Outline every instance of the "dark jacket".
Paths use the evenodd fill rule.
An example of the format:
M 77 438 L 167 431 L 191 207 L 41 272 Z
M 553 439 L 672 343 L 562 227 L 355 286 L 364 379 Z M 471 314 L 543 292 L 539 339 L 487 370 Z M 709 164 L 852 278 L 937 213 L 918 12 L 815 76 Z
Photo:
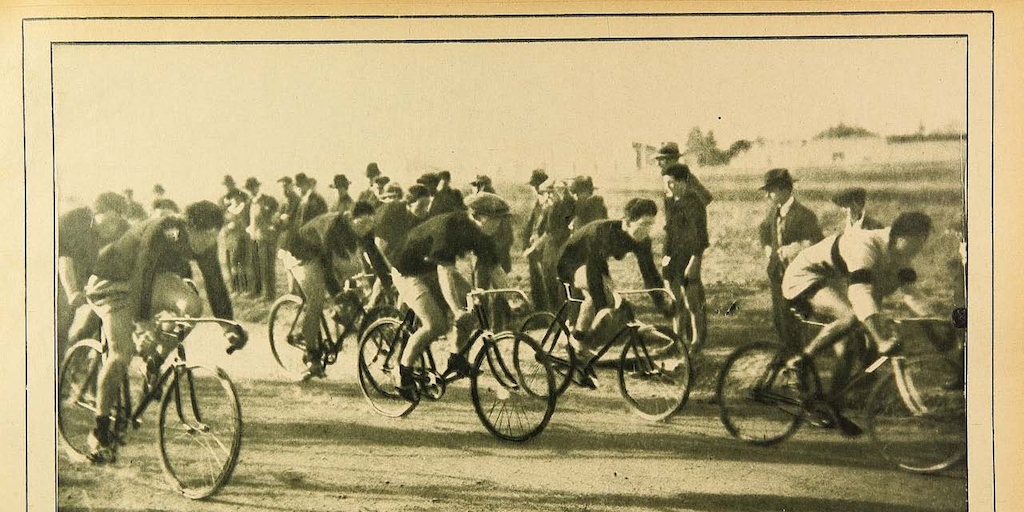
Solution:
M 318 192 L 312 191 L 308 197 L 303 197 L 298 205 L 297 220 L 296 227 L 300 227 L 314 218 L 328 212 L 328 208 L 325 200 Z
M 608 213 L 602 196 L 593 195 L 585 199 L 577 201 L 575 209 L 575 218 L 573 222 L 573 230 L 579 230 L 591 222 L 608 218 Z
M 129 286 L 130 304 L 136 305 L 134 320 L 148 320 L 157 312 L 151 310 L 153 278 L 160 272 L 169 272 L 188 278 L 192 277 L 190 261 L 195 260 L 201 272 L 207 296 L 214 314 L 218 318 L 231 319 L 233 314 L 232 307 L 221 271 L 215 246 L 202 254 L 193 254 L 189 242 L 184 219 L 176 216 L 167 216 L 147 220 L 129 229 L 121 238 L 102 249 L 93 268 L 93 274 L 106 280 L 127 282 Z
M 458 190 L 447 188 L 438 190 L 432 199 L 429 210 L 428 217 L 432 217 L 438 215 L 458 210 L 465 209 L 462 193 Z
M 782 229 L 781 246 L 776 239 L 775 226 L 778 211 L 776 207 L 770 208 L 766 216 L 759 226 L 760 241 L 762 246 L 770 246 L 774 249 L 797 242 L 804 241 L 812 243 L 816 243 L 823 239 L 822 231 L 815 214 L 795 199 L 783 222 Z M 785 264 L 780 260 L 775 252 L 769 260 L 768 270 L 769 276 L 773 279 L 780 279 L 785 269 Z

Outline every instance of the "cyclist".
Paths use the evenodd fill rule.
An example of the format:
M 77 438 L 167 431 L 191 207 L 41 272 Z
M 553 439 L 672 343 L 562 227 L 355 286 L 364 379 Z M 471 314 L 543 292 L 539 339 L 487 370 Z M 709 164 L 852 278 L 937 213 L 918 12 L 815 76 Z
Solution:
M 480 192 L 466 198 L 467 211 L 458 210 L 433 217 L 410 230 L 392 262 L 396 273 L 394 280 L 400 299 L 413 310 L 423 324 L 411 335 L 401 358 L 397 386 L 399 393 L 408 400 L 415 400 L 417 392 L 412 369 L 413 363 L 419 359 L 430 341 L 447 332 L 450 326 L 445 309 L 453 311 L 456 336 L 456 345 L 448 360 L 448 369 L 463 375 L 469 375 L 471 371 L 468 361 L 457 352 L 466 341 L 473 319 L 466 309 L 464 299 L 469 283 L 456 269 L 456 259 L 472 252 L 477 259 L 474 271 L 479 285 L 506 286 L 506 275 L 500 266 L 500 260 L 494 238 L 509 213 L 509 205 L 496 194 Z
M 282 240 L 278 254 L 284 265 L 296 281 L 304 297 L 307 314 L 303 316 L 301 332 L 307 348 L 308 367 L 301 377 L 302 381 L 308 381 L 312 376 L 324 378 L 319 341 L 319 312 L 324 309 L 324 292 L 335 298 L 342 290 L 336 278 L 333 257 L 357 262 L 364 253 L 378 276 L 384 279 L 388 278 L 386 264 L 373 242 L 372 234 L 374 207 L 365 201 L 357 201 L 353 207 L 350 218 L 348 213 L 336 211 L 319 215 L 293 232 L 287 233 Z M 352 275 L 351 269 L 338 269 L 341 275 Z
M 62 354 L 68 345 L 95 332 L 99 325 L 97 317 L 88 305 L 83 291 L 99 253 L 102 247 L 117 239 L 127 231 L 129 224 L 124 216 L 128 206 L 125 197 L 112 191 L 97 196 L 92 210 L 86 207 L 77 208 L 61 215 L 59 219 L 58 256 L 57 267 L 60 286 L 59 291 L 67 301 L 58 301 L 58 354 Z
M 182 316 L 199 316 L 202 311 L 202 301 L 196 290 L 184 280 L 192 276 L 190 262 L 195 261 L 202 274 L 207 296 L 215 316 L 222 319 L 232 319 L 232 307 L 219 265 L 216 248 L 217 237 L 224 220 L 223 210 L 212 202 L 203 201 L 187 206 L 184 216 L 168 216 L 149 219 L 131 228 L 121 237 L 100 252 L 85 289 L 87 300 L 102 322 L 102 330 L 108 342 L 108 357 L 104 360 L 98 376 L 96 426 L 87 439 L 91 460 L 97 464 L 113 460 L 113 435 L 110 429 L 110 414 L 128 364 L 135 352 L 133 332 L 140 338 L 152 337 L 157 328 L 153 318 L 155 313 L 166 310 Z M 233 347 L 241 347 L 246 341 L 246 334 L 225 325 L 224 334 Z
M 558 262 L 557 273 L 561 281 L 572 284 L 587 291 L 577 319 L 571 342 L 584 368 L 595 353 L 589 346 L 588 339 L 598 311 L 613 307 L 611 300 L 614 284 L 609 272 L 608 258 L 620 260 L 629 252 L 635 255 L 645 286 L 652 288 L 660 287 L 661 280 L 653 259 L 650 231 L 657 213 L 657 206 L 651 199 L 633 198 L 626 203 L 623 220 L 598 220 L 587 224 L 575 231 L 569 239 Z M 666 316 L 673 317 L 674 311 L 661 294 L 651 293 L 654 303 Z M 592 373 L 581 376 L 581 385 L 596 389 L 596 376 Z
M 829 237 L 799 253 L 784 273 L 782 284 L 783 295 L 798 311 L 819 313 L 833 318 L 802 350 L 788 361 L 788 367 L 795 368 L 845 337 L 859 322 L 864 326 L 880 354 L 889 354 L 897 349 L 897 338 L 889 335 L 879 313 L 881 300 L 899 289 L 903 291 L 905 304 L 917 315 L 926 315 L 926 310 L 914 299 L 913 290 L 916 274 L 910 266 L 912 259 L 921 251 L 932 229 L 930 216 L 920 212 L 907 212 L 897 217 L 890 228 L 878 230 L 853 230 Z M 862 432 L 859 427 L 841 414 L 842 405 L 837 394 L 848 382 L 852 362 L 860 347 L 851 347 L 845 351 L 846 355 L 833 377 L 831 404 L 835 418 L 844 435 L 857 436 Z

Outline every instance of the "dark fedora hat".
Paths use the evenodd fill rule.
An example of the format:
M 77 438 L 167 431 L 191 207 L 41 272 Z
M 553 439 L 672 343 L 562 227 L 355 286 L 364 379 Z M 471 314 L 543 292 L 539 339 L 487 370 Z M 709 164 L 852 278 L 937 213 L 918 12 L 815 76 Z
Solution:
M 342 189 L 346 189 L 350 187 L 350 182 L 347 177 L 343 174 L 338 174 L 333 177 L 333 182 L 328 186 L 331 188 Z
M 859 187 L 850 187 L 840 191 L 831 198 L 831 201 L 838 206 L 843 207 L 847 207 L 855 204 L 860 205 L 864 205 L 866 201 L 866 189 Z
M 391 181 L 389 177 L 387 176 L 379 176 L 375 178 L 374 177 L 373 183 L 378 186 L 382 187 L 386 185 Z
M 261 185 L 260 181 L 255 177 L 248 177 L 243 187 L 247 190 L 253 190 Z
M 296 174 L 294 181 L 296 185 L 301 186 L 308 184 L 311 180 L 305 173 L 301 173 Z
M 569 190 L 574 193 L 586 191 L 589 192 L 593 192 L 596 188 L 593 183 L 593 180 L 591 176 L 580 175 L 574 178 L 569 186 Z
M 657 159 L 680 158 L 681 156 L 677 142 L 667 142 L 662 145 L 655 156 L 656 160 Z
M 492 217 L 500 217 L 510 215 L 510 207 L 506 201 L 499 196 L 495 194 L 487 192 L 478 192 L 467 197 L 465 201 L 466 206 L 472 213 Z
M 367 178 L 372 179 L 382 174 L 376 162 L 371 162 L 367 165 L 365 174 Z
M 277 180 L 277 182 L 286 184 L 290 185 L 294 183 L 292 177 L 288 176 L 283 176 Z
M 155 184 L 152 190 L 153 194 L 163 194 L 166 192 L 164 188 L 161 184 Z
M 428 188 L 432 190 L 436 188 L 440 181 L 440 178 L 437 173 L 428 172 L 423 174 L 418 178 L 417 178 L 416 182 L 422 184 Z
M 222 185 L 234 187 L 236 183 L 234 179 L 231 175 L 224 175 L 222 182 Z
M 760 189 L 766 191 L 778 188 L 786 188 L 791 189 L 795 181 L 791 176 L 787 168 L 775 168 L 766 172 L 764 177 L 765 183 Z
M 492 185 L 492 181 L 490 177 L 486 175 L 477 175 L 474 181 L 470 182 L 471 185 L 479 187 L 485 186 Z
M 539 168 L 532 170 L 530 180 L 529 178 L 528 184 L 533 187 L 537 187 L 547 181 L 549 177 L 545 170 Z

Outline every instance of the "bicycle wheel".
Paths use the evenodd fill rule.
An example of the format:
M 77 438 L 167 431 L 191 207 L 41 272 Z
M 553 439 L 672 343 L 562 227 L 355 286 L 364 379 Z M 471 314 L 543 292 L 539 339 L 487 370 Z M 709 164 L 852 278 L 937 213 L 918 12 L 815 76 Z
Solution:
M 732 436 L 756 445 L 768 446 L 785 440 L 797 430 L 804 418 L 800 391 L 803 385 L 795 372 L 783 370 L 785 361 L 779 357 L 779 346 L 765 342 L 756 342 L 737 349 L 728 357 L 718 377 L 716 397 L 720 408 L 720 419 L 727 430 Z
M 541 349 L 548 356 L 550 365 L 555 377 L 555 391 L 558 396 L 565 392 L 571 383 L 572 373 L 575 367 L 575 355 L 572 347 L 569 343 L 570 335 L 568 330 L 563 323 L 555 323 L 555 315 L 545 311 L 530 314 L 522 324 L 520 331 L 539 343 Z
M 159 415 L 159 444 L 161 464 L 167 481 L 179 492 L 190 499 L 201 499 L 216 493 L 229 479 L 239 458 L 243 425 L 240 404 L 233 384 L 223 370 L 214 367 L 178 365 L 168 370 L 175 372 L 164 392 Z
M 96 424 L 95 418 L 97 410 L 96 397 L 97 378 L 102 362 L 101 343 L 95 340 L 84 340 L 77 343 L 68 350 L 63 359 L 60 368 L 57 395 L 58 408 L 57 412 L 58 430 L 69 457 L 76 462 L 84 462 L 89 451 L 85 440 Z
M 409 401 L 401 396 L 395 386 L 395 381 L 399 367 L 399 350 L 404 342 L 403 335 L 402 322 L 393 318 L 382 318 L 370 325 L 360 340 L 358 356 L 358 369 L 360 390 L 370 406 L 377 412 L 385 416 L 395 418 L 407 415 L 418 405 L 418 401 Z
M 518 442 L 526 441 L 540 433 L 548 423 L 554 411 L 556 400 L 554 375 L 537 343 L 521 333 L 506 332 L 487 341 L 477 354 L 474 365 L 477 374 L 471 378 L 471 397 L 477 415 L 488 431 L 500 439 Z
M 644 419 L 654 421 L 665 420 L 681 408 L 688 399 L 692 369 L 686 347 L 670 329 L 649 327 L 635 331 L 624 347 L 619 360 L 618 376 L 620 392 L 635 413 Z
M 894 361 L 894 371 L 875 384 L 868 402 L 868 428 L 875 446 L 885 458 L 905 470 L 920 473 L 931 473 L 944 470 L 963 460 L 966 455 L 966 401 L 960 373 L 962 366 L 941 355 L 934 355 Z
M 302 323 L 307 312 L 303 306 L 304 301 L 300 296 L 290 294 L 279 297 L 271 307 L 268 323 L 269 327 L 269 341 L 272 354 L 279 365 L 288 372 L 295 375 L 300 375 L 307 369 L 308 363 L 303 359 L 306 355 L 306 344 L 301 338 Z

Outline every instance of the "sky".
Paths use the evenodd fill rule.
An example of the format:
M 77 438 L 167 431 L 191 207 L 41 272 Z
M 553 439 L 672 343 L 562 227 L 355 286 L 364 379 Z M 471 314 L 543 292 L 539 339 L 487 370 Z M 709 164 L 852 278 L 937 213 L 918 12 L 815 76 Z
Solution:
M 378 161 L 382 169 L 402 181 L 431 168 L 448 168 L 458 175 L 525 176 L 538 165 L 562 174 L 629 171 L 633 164 L 632 141 L 654 144 L 674 139 L 682 144 L 692 127 L 713 131 L 722 148 L 737 139 L 804 140 L 837 123 L 861 126 L 884 135 L 966 125 L 966 43 L 956 39 L 883 39 L 875 40 L 584 42 L 285 45 L 57 46 L 54 51 L 54 116 L 58 190 L 61 196 L 92 197 L 103 190 L 134 187 L 144 199 L 155 181 L 164 184 L 172 196 L 191 201 L 219 184 L 223 174 L 232 174 L 240 181 L 253 174 L 268 184 L 281 175 L 304 172 L 318 178 L 324 191 L 333 173 L 346 173 L 359 187 L 367 161 Z

